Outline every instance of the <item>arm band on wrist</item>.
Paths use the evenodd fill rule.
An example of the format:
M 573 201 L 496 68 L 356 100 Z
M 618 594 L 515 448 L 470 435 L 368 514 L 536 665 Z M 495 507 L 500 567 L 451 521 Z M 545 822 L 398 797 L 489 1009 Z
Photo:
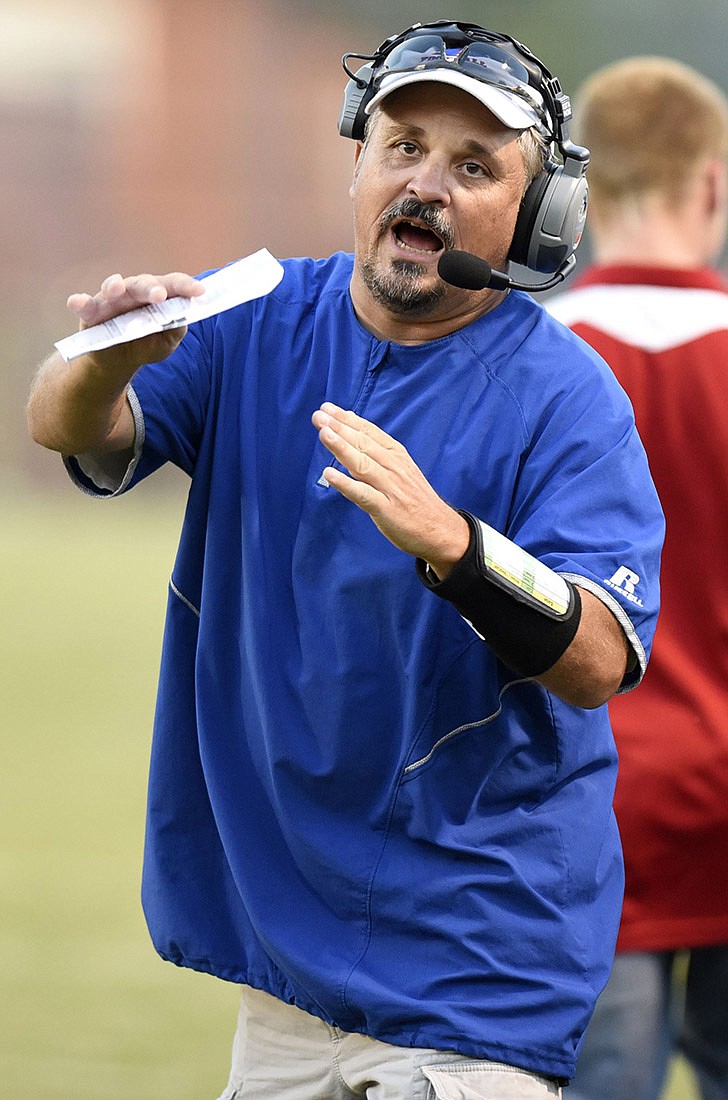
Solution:
M 431 591 L 450 602 L 505 665 L 522 676 L 538 676 L 550 669 L 567 649 L 577 632 L 581 615 L 581 601 L 578 590 L 569 582 L 483 522 L 465 512 L 461 512 L 472 530 L 467 552 L 443 581 L 437 581 L 423 560 L 417 559 L 418 576 Z

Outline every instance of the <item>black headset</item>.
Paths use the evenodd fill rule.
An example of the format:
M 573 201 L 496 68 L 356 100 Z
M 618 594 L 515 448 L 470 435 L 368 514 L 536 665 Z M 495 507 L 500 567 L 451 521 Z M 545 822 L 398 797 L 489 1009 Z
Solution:
M 409 37 L 430 31 L 472 40 L 491 42 L 518 61 L 528 71 L 529 83 L 542 97 L 546 115 L 544 128 L 548 143 L 548 153 L 542 170 L 529 186 L 522 201 L 509 253 L 509 260 L 536 272 L 561 277 L 573 267 L 573 257 L 583 233 L 588 203 L 588 186 L 585 173 L 589 162 L 590 151 L 569 141 L 567 125 L 572 115 L 569 97 L 563 93 L 559 82 L 527 47 L 507 35 L 486 30 L 478 25 L 448 20 L 440 20 L 424 24 L 418 23 L 385 40 L 373 54 L 346 53 L 342 59 L 342 66 L 350 79 L 345 89 L 338 125 L 340 135 L 360 141 L 364 139 L 367 107 L 376 93 L 375 81 L 383 61 L 392 50 Z M 354 73 L 347 63 L 353 58 L 367 62 Z M 540 288 L 553 285 L 551 280 Z

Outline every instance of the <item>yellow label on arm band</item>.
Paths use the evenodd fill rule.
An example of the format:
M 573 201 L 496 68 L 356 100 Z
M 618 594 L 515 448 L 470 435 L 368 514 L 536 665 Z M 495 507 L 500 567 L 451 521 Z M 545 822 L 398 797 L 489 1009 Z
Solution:
M 565 615 L 569 609 L 571 601 L 570 589 L 565 579 L 503 535 L 480 520 L 476 519 L 481 565 L 493 581 L 509 589 L 516 595 L 555 615 Z

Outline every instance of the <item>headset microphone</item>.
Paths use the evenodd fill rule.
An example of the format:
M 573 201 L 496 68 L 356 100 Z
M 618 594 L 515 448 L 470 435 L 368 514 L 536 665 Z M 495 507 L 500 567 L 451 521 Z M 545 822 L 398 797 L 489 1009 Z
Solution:
M 550 289 L 566 278 L 575 265 L 577 259 L 572 255 L 553 276 L 544 282 L 531 284 L 516 281 L 507 274 L 493 269 L 487 261 L 465 251 L 450 249 L 443 254 L 438 263 L 438 273 L 443 280 L 456 287 L 469 290 L 482 290 L 488 288 L 497 290 L 518 289 L 532 292 Z

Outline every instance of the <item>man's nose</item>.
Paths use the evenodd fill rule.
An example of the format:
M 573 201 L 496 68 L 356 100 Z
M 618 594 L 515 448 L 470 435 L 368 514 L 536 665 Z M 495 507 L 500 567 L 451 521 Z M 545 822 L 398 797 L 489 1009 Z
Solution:
M 449 177 L 445 167 L 433 159 L 425 158 L 419 164 L 411 176 L 407 186 L 408 194 L 416 196 L 422 203 L 437 203 L 444 207 L 450 204 L 450 198 Z

